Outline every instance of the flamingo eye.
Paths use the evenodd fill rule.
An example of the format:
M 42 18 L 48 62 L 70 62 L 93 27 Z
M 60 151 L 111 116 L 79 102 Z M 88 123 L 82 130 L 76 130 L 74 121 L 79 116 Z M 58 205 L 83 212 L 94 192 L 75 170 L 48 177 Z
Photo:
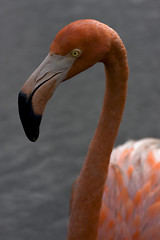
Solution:
M 80 55 L 81 51 L 78 49 L 74 49 L 71 53 L 73 57 L 76 57 Z

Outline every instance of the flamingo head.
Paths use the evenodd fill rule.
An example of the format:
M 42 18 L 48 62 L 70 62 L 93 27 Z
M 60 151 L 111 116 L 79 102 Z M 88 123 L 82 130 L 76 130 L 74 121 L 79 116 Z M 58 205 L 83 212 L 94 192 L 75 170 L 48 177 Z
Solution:
M 22 124 L 25 132 L 29 140 L 36 141 L 39 135 L 39 128 L 43 112 L 46 104 L 53 94 L 58 85 L 62 82 L 70 78 L 87 69 L 96 63 L 103 60 L 111 45 L 110 40 L 110 34 L 109 27 L 95 20 L 80 20 L 70 24 L 62 29 L 56 36 L 50 47 L 49 53 L 44 60 L 28 79 L 23 86 L 19 94 L 18 102 L 19 106 L 19 113 Z

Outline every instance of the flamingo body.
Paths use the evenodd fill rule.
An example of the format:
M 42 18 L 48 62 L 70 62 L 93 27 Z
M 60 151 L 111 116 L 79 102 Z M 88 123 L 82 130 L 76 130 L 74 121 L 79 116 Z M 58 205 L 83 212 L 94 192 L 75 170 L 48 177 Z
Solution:
M 137 141 L 127 141 L 125 144 L 114 149 L 111 155 L 111 160 L 109 168 L 108 175 L 104 190 L 100 215 L 98 237 L 99 240 L 111 240 L 109 239 L 119 240 L 123 239 L 132 240 L 136 239 L 141 240 L 159 239 L 160 233 L 160 222 L 159 218 L 160 214 L 160 139 L 144 139 Z

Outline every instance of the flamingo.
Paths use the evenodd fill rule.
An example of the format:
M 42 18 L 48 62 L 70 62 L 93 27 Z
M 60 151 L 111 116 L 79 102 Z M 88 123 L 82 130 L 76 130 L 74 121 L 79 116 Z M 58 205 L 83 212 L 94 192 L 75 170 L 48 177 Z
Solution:
M 72 186 L 71 211 L 68 226 L 67 240 L 131 240 L 135 239 L 142 240 L 158 240 L 160 236 L 160 141 L 157 139 L 144 139 L 137 141 L 130 141 L 114 149 L 114 144 L 121 120 L 126 99 L 128 73 L 129 75 L 127 56 L 126 50 L 120 37 L 112 28 L 98 21 L 89 19 L 74 21 L 63 28 L 56 36 L 50 47 L 49 53 L 45 59 L 24 84 L 19 94 L 19 112 L 21 121 L 25 132 L 30 141 L 36 141 L 39 135 L 39 128 L 41 120 L 46 104 L 53 94 L 55 90 L 60 83 L 69 79 L 92 66 L 98 62 L 103 62 L 106 76 L 106 86 L 103 104 L 97 128 L 91 142 L 79 176 Z

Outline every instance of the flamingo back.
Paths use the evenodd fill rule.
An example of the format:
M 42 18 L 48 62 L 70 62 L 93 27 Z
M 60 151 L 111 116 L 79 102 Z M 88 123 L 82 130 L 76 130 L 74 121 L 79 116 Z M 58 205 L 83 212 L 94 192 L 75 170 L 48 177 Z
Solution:
M 160 139 L 144 139 L 139 141 L 129 141 L 123 145 L 116 148 L 112 152 L 108 175 L 104 190 L 100 214 L 99 225 L 98 240 L 131 240 L 136 239 L 141 240 L 160 239 Z

